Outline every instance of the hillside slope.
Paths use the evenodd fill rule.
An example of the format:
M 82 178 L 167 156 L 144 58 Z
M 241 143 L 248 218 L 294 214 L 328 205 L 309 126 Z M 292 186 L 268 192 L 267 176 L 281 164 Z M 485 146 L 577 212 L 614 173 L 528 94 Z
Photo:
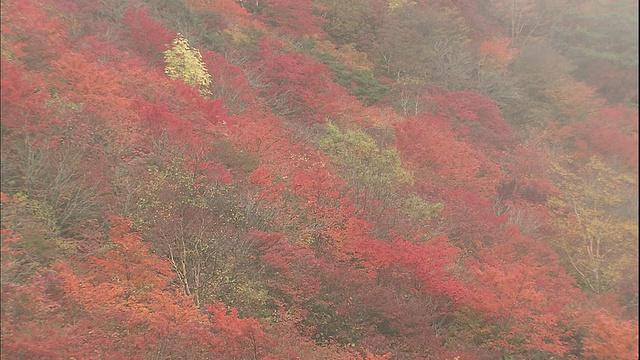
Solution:
M 562 359 L 638 359 L 638 86 L 637 79 L 637 1 L 545 0 L 500 1 L 275 0 L 250 2 L 227 0 L 103 0 L 2 1 L 1 131 L 2 139 L 2 313 L 1 352 L 8 359 Z M 615 40 L 613 29 L 629 32 L 630 37 Z

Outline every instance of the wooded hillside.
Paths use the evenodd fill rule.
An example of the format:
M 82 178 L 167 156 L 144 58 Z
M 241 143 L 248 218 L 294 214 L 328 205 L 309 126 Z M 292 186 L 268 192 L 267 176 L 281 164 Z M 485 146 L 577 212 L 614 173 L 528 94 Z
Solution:
M 638 359 L 638 2 L 633 0 L 58 0 L 3 0 L 1 4 L 1 186 L 2 234 L 1 261 L 2 359 L 399 359 Z

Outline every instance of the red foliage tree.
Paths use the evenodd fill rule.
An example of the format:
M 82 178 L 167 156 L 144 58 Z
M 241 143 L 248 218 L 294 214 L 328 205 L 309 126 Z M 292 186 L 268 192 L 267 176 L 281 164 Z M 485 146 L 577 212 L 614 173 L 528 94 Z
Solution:
M 128 9 L 125 13 L 122 21 L 130 30 L 131 40 L 136 50 L 142 55 L 150 58 L 162 64 L 163 53 L 176 37 L 176 33 L 167 29 L 161 24 L 152 19 L 149 15 L 148 10 L 144 9 Z
M 47 9 L 45 5 L 31 0 L 25 1 L 15 1 L 4 3 L 2 7 L 3 27 L 3 43 L 7 41 L 15 45 L 20 44 L 22 54 L 14 53 L 13 55 L 25 64 L 28 69 L 37 69 L 45 67 L 48 62 L 54 59 L 67 48 L 66 39 L 67 32 L 57 14 L 52 13 L 52 8 Z
M 435 107 L 434 112 L 443 115 L 450 120 L 451 128 L 458 134 L 460 139 L 465 139 L 485 151 L 492 156 L 498 156 L 503 151 L 514 144 L 514 135 L 504 119 L 496 101 L 487 98 L 478 93 L 471 91 L 459 91 L 457 92 L 447 92 L 432 96 L 432 102 Z
M 256 357 L 264 353 L 266 346 L 270 345 L 270 340 L 262 329 L 261 325 L 256 319 L 250 318 L 239 318 L 237 309 L 233 308 L 228 308 L 222 303 L 208 304 L 205 307 L 210 314 L 210 320 L 219 336 L 223 338 L 224 340 L 219 350 L 221 355 L 225 357 L 238 357 L 251 356 Z
M 283 295 L 283 300 L 295 308 L 300 306 L 318 296 L 320 289 L 320 281 L 316 274 L 321 264 L 315 257 L 313 252 L 305 242 L 291 243 L 282 233 L 270 233 L 254 230 L 249 235 L 259 244 L 261 260 L 271 268 L 271 274 L 268 281 L 270 288 Z
M 247 25 L 252 22 L 251 15 L 239 4 L 233 0 L 187 0 L 186 3 L 191 7 L 195 9 L 200 9 L 212 11 L 221 15 L 231 23 L 242 25 Z
M 629 320 L 625 321 L 621 321 L 611 314 L 602 309 L 589 311 L 582 314 L 581 323 L 589 330 L 589 336 L 583 340 L 583 352 L 585 356 L 589 356 L 601 359 L 637 359 L 638 353 L 638 345 L 639 337 L 637 321 Z
M 100 66 L 99 64 L 89 61 L 81 54 L 70 51 L 66 51 L 61 54 L 59 59 L 51 62 L 55 71 L 50 79 L 53 86 L 68 100 L 87 107 L 86 111 L 101 115 L 111 119 L 117 118 L 120 113 L 120 109 L 129 107 L 129 100 L 123 97 L 123 89 L 120 76 L 113 68 Z
M 542 144 L 529 143 L 527 144 L 518 144 L 505 159 L 503 168 L 505 172 L 505 176 L 498 189 L 498 198 L 496 199 L 497 211 L 503 213 L 509 205 L 524 201 L 528 203 L 542 205 L 546 203 L 547 199 L 551 196 L 557 195 L 559 190 L 553 185 L 549 179 L 551 174 L 551 166 L 553 162 L 548 152 Z
M 324 32 L 320 26 L 326 21 L 322 17 L 313 15 L 313 11 L 319 7 L 317 3 L 311 0 L 270 0 L 264 2 L 264 6 L 260 10 L 260 19 L 266 23 L 280 30 L 286 34 L 292 34 L 296 36 L 308 35 L 324 37 Z
M 111 240 L 103 254 L 87 256 L 81 259 L 53 264 L 53 269 L 32 277 L 23 285 L 12 283 L 3 286 L 3 333 L 2 350 L 4 355 L 19 359 L 39 359 L 65 357 L 87 358 L 116 356 L 123 359 L 139 359 L 151 354 L 169 357 L 183 356 L 202 359 L 254 356 L 265 356 L 271 343 L 255 319 L 240 319 L 235 309 L 228 310 L 221 304 L 210 305 L 211 319 L 201 313 L 190 298 L 179 295 L 171 285 L 173 275 L 168 261 L 151 254 L 149 245 L 143 242 L 139 235 L 130 231 L 131 222 L 112 216 Z
M 468 265 L 474 270 L 476 278 L 470 286 L 474 296 L 469 298 L 470 304 L 495 322 L 495 330 L 500 332 L 492 345 L 512 353 L 566 355 L 575 345 L 572 340 L 573 332 L 571 324 L 573 314 L 570 307 L 573 301 L 579 300 L 580 294 L 573 282 L 559 265 L 557 255 L 550 249 L 533 241 L 520 233 L 515 227 L 511 227 L 502 235 L 504 240 L 494 245 L 482 248 L 477 254 L 477 259 L 469 258 Z
M 48 96 L 44 88 L 44 84 L 39 76 L 32 77 L 26 80 L 24 66 L 19 66 L 2 58 L 0 92 L 2 101 L 1 114 L 1 122 L 2 126 L 13 129 L 26 130 L 33 130 L 42 125 L 44 113 L 43 107 Z
M 427 194 L 430 196 L 441 195 L 444 189 L 460 189 L 471 192 L 485 199 L 492 199 L 496 191 L 496 185 L 500 182 L 501 172 L 498 166 L 478 150 L 465 141 L 457 140 L 455 132 L 450 127 L 446 118 L 429 114 L 423 114 L 396 125 L 396 144 L 404 161 L 416 171 L 417 177 L 416 186 L 421 187 L 425 190 L 431 188 L 439 194 Z
M 260 60 L 250 65 L 266 80 L 262 81 L 268 86 L 263 95 L 272 100 L 272 107 L 279 113 L 286 116 L 295 116 L 309 122 L 316 122 L 323 121 L 328 117 L 336 117 L 347 107 L 356 100 L 349 96 L 346 89 L 331 80 L 331 74 L 324 64 L 315 61 L 299 53 L 286 53 L 283 48 L 283 44 L 266 38 L 261 45 Z
M 579 155 L 588 158 L 589 156 L 596 155 L 622 163 L 630 169 L 638 169 L 638 109 L 628 109 L 621 105 L 616 106 L 607 106 L 603 107 L 586 122 L 574 124 L 575 132 L 575 145 L 578 147 Z
M 149 131 L 155 136 L 159 136 L 166 132 L 169 134 L 171 139 L 178 142 L 185 140 L 193 139 L 194 132 L 193 125 L 170 111 L 167 105 L 162 103 L 158 104 L 149 102 L 139 98 L 134 105 L 141 120 L 146 121 Z
M 201 51 L 203 61 L 208 71 L 212 78 L 212 85 L 210 90 L 214 97 L 223 100 L 226 107 L 239 111 L 246 109 L 247 106 L 257 106 L 257 94 L 252 88 L 243 69 L 230 63 L 220 54 L 206 50 Z

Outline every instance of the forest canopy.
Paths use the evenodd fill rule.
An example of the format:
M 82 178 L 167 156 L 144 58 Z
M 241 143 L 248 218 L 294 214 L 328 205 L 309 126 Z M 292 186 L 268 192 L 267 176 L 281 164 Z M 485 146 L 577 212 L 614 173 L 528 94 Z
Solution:
M 1 313 L 0 350 L 6 359 L 448 359 L 638 359 L 638 1 L 628 0 L 260 0 L 256 1 L 212 0 L 4 0 L 1 4 Z

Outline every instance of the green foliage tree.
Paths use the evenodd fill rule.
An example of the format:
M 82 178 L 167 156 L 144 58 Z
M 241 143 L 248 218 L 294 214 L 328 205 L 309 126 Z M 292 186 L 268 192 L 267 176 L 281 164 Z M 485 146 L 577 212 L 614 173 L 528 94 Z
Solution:
M 374 139 L 360 130 L 347 130 L 343 132 L 334 124 L 330 122 L 327 125 L 327 132 L 320 142 L 320 146 L 340 168 L 356 190 L 356 198 L 365 209 L 371 206 L 374 199 L 383 202 L 383 209 L 391 204 L 392 200 L 398 198 L 398 189 L 402 187 L 413 183 L 413 177 L 411 173 L 402 167 L 402 162 L 396 149 L 380 149 Z
M 386 96 L 389 91 L 389 87 L 381 84 L 370 69 L 358 63 L 358 59 L 352 59 L 351 56 L 364 55 L 346 46 L 337 49 L 333 48 L 331 52 L 326 52 L 321 46 L 327 46 L 322 43 L 317 43 L 314 41 L 308 41 L 313 45 L 313 49 L 309 53 L 318 61 L 326 65 L 328 69 L 334 73 L 333 77 L 334 81 L 345 87 L 361 100 L 368 105 L 374 104 Z M 344 63 L 348 61 L 354 64 L 348 65 Z
M 612 1 L 608 2 L 591 0 L 583 2 L 581 6 L 573 8 L 554 29 L 551 40 L 558 50 L 576 65 L 575 75 L 580 80 L 586 81 L 592 85 L 597 86 L 600 94 L 614 101 L 626 101 L 638 105 L 638 1 Z

